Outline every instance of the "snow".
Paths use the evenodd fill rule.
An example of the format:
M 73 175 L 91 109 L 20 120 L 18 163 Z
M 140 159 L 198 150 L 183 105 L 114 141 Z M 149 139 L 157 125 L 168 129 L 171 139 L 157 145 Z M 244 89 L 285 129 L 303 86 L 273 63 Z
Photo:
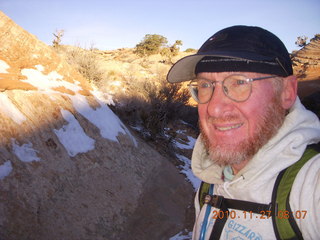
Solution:
M 176 156 L 182 163 L 183 164 L 178 167 L 179 168 L 181 173 L 185 175 L 187 180 L 191 183 L 194 189 L 194 191 L 197 191 L 201 183 L 200 179 L 194 176 L 194 175 L 191 169 L 191 160 L 188 158 L 182 155 L 178 154 L 176 154 Z M 196 139 L 192 137 L 186 135 L 186 131 L 182 130 L 178 130 L 177 133 L 179 134 L 183 134 L 187 137 L 188 141 L 186 141 L 183 143 L 181 143 L 181 138 L 179 142 L 178 141 L 174 141 L 175 147 L 181 149 L 193 149 L 194 145 L 195 145 Z M 187 232 L 189 231 L 185 230 L 178 233 L 174 236 L 168 239 L 171 240 L 191 240 L 192 238 L 192 232 Z
M 191 183 L 195 191 L 199 188 L 201 181 L 196 177 L 194 175 L 191 168 L 191 160 L 183 155 L 177 154 L 176 153 L 176 157 L 181 161 L 182 165 L 179 166 L 180 172 L 184 174 L 189 182 Z M 175 146 L 175 148 L 184 149 L 193 149 L 194 145 L 195 145 L 196 139 L 192 137 L 187 135 L 186 130 L 177 130 L 177 135 L 182 134 L 187 137 L 188 141 L 182 141 L 180 138 L 179 142 L 175 140 L 173 140 L 173 142 Z
M 129 131 L 121 121 L 110 109 L 110 108 L 101 101 L 98 101 L 100 105 L 100 108 L 94 109 L 90 107 L 85 96 L 77 94 L 73 96 L 69 96 L 72 101 L 73 105 L 77 112 L 78 112 L 98 128 L 102 137 L 113 141 L 118 142 L 117 137 L 119 133 L 128 134 L 136 147 L 137 143 L 135 139 Z
M 73 115 L 73 114 L 66 110 L 61 110 L 61 113 L 63 117 L 68 123 L 69 124 L 63 126 L 62 128 L 58 130 L 54 129 L 55 134 L 56 134 L 60 141 L 66 149 L 69 155 L 69 156 L 73 157 L 77 155 L 79 153 L 84 153 L 86 152 L 94 149 L 95 140 L 91 138 L 86 135 L 83 129 Z
M 176 153 L 176 157 L 181 161 L 182 165 L 179 166 L 180 172 L 186 176 L 187 181 L 189 181 L 192 185 L 194 189 L 194 191 L 197 191 L 200 186 L 201 182 L 193 173 L 191 167 L 191 160 L 188 158 L 182 155 Z M 196 139 L 192 137 L 187 135 L 187 131 L 185 130 L 178 130 L 176 131 L 177 135 L 182 134 L 189 140 L 185 141 L 184 142 L 181 138 L 179 141 L 174 140 L 173 142 L 176 148 L 183 149 L 181 150 L 189 149 L 193 149 L 194 145 L 195 145 Z M 188 232 L 185 228 L 185 230 L 178 233 L 174 236 L 170 238 L 168 239 L 170 240 L 191 240 L 192 238 L 192 232 Z
M 10 67 L 5 61 L 1 60 L 0 61 L 0 73 L 8 73 L 7 69 L 11 68 Z
M 184 233 L 186 232 L 182 231 L 180 232 L 174 236 L 168 239 L 171 240 L 191 240 L 192 238 L 192 232 Z
M 193 149 L 194 145 L 196 141 L 196 139 L 192 137 L 188 136 L 187 135 L 188 141 L 188 142 L 183 143 L 175 141 L 174 140 L 174 144 L 177 145 L 175 146 L 181 149 Z
M 182 166 L 180 166 L 181 170 L 180 172 L 184 174 L 187 178 L 187 179 L 192 185 L 195 191 L 199 188 L 201 181 L 195 176 L 194 175 L 191 169 L 191 160 L 186 157 L 182 155 L 176 154 L 177 158 L 185 164 Z
M 79 85 L 78 87 L 79 82 L 73 83 L 68 82 L 63 80 L 63 76 L 62 76 L 55 71 L 50 72 L 48 75 L 44 75 L 42 72 L 44 68 L 43 67 L 42 65 L 36 65 L 36 69 L 25 69 L 21 70 L 21 74 L 27 77 L 28 78 L 24 80 L 20 80 L 20 81 L 28 83 L 36 87 L 40 90 L 44 91 L 59 87 L 64 87 L 72 91 L 77 92 L 83 89 Z
M 71 99 L 74 107 L 77 111 L 94 125 L 99 128 L 101 136 L 107 139 L 118 142 L 117 137 L 119 133 L 126 134 L 130 137 L 135 146 L 138 146 L 136 139 L 132 136 L 130 132 L 117 116 L 111 111 L 107 104 L 114 104 L 110 95 L 102 93 L 95 89 L 91 92 L 100 105 L 100 107 L 96 109 L 91 108 L 87 101 L 86 97 L 78 93 L 82 88 L 79 86 L 80 82 L 76 81 L 72 83 L 63 80 L 63 77 L 55 71 L 51 72 L 47 75 L 42 74 L 44 67 L 41 65 L 36 65 L 34 69 L 24 69 L 20 72 L 28 78 L 20 81 L 26 82 L 36 87 L 50 96 L 51 93 L 56 92 L 53 88 L 60 87 L 64 87 L 76 93 L 75 95 L 64 94 Z M 70 150 L 69 154 L 75 155 L 84 150 L 77 149 L 77 147 L 72 147 L 69 140 L 66 141 L 66 136 L 62 138 Z M 82 140 L 88 144 L 83 149 L 91 149 L 90 141 L 83 138 Z M 71 120 L 73 128 L 78 125 L 72 120 Z M 68 132 L 73 132 L 68 128 Z M 79 134 L 83 136 L 83 131 Z M 62 129 L 59 133 L 62 134 Z
M 26 118 L 16 107 L 11 101 L 6 94 L 6 93 L 1 92 L 3 93 L 0 93 L 0 112 L 1 112 L 18 124 L 22 124 L 26 119 Z
M 41 65 L 35 65 L 36 69 L 41 72 L 44 71 L 44 67 Z
M 38 161 L 42 160 L 37 156 L 37 152 L 39 151 L 32 149 L 33 145 L 31 142 L 24 144 L 20 146 L 16 143 L 15 139 L 11 139 L 12 143 L 13 151 L 16 156 L 23 162 L 27 162 Z
M 100 104 L 101 105 L 106 104 L 111 105 L 115 105 L 111 95 L 104 92 L 100 91 L 95 87 L 92 88 L 94 89 L 90 91 L 90 92 Z
M 10 161 L 6 161 L 6 162 L 3 163 L 5 164 L 0 165 L 0 180 L 4 179 L 6 177 L 11 173 L 13 168 L 12 169 L 12 165 Z

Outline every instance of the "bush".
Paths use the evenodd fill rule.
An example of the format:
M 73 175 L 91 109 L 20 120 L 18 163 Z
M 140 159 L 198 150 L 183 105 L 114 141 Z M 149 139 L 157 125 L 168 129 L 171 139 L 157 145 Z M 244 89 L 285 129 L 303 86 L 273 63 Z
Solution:
M 52 42 L 54 48 L 59 48 L 60 44 L 61 44 L 62 38 L 64 34 L 64 30 L 56 30 L 55 34 L 54 32 L 53 34 L 55 38 L 54 39 Z
M 83 49 L 79 47 L 73 47 L 69 48 L 66 48 L 65 52 L 63 53 L 66 55 L 68 63 L 76 67 L 77 70 L 91 83 L 93 83 L 98 86 L 101 84 L 104 78 L 104 71 L 100 69 L 99 61 L 96 54 L 94 54 L 93 49 L 87 50 Z
M 132 93 L 136 93 L 136 95 L 124 94 L 114 101 L 117 102 L 115 110 L 122 120 L 132 125 L 140 125 L 148 132 L 148 136 L 151 140 L 155 140 L 158 137 L 164 136 L 164 130 L 168 125 L 171 122 L 178 120 L 183 120 L 191 124 L 196 128 L 198 116 L 196 108 L 187 105 L 190 96 L 188 91 L 186 88 L 182 88 L 182 84 L 170 84 L 163 78 L 159 80 L 151 79 L 142 81 L 138 81 L 128 90 Z
M 170 62 L 168 63 L 173 64 L 172 59 L 175 56 L 177 56 L 180 50 L 180 46 L 182 45 L 182 41 L 181 40 L 177 40 L 171 47 L 165 47 L 161 49 L 160 54 L 166 58 L 167 59 L 163 61 L 166 62 Z
M 134 52 L 136 54 L 140 56 L 148 56 L 154 54 L 156 54 L 160 52 L 161 47 L 165 46 L 167 43 L 168 42 L 166 38 L 160 35 L 154 34 L 146 34 L 144 38 L 140 43 L 136 45 Z

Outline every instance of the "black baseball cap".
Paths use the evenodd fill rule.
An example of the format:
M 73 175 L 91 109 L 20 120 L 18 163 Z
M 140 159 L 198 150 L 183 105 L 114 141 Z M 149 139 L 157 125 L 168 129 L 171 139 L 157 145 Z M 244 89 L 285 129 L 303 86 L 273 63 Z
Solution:
M 223 72 L 228 71 L 251 72 L 255 72 L 268 74 L 272 74 L 285 77 L 293 74 L 291 59 L 286 47 L 278 37 L 272 33 L 262 28 L 254 26 L 248 26 L 238 25 L 223 29 L 211 36 L 201 47 L 196 54 L 187 56 L 179 60 L 172 66 L 167 75 L 167 80 L 172 83 L 186 81 L 194 79 L 199 72 Z

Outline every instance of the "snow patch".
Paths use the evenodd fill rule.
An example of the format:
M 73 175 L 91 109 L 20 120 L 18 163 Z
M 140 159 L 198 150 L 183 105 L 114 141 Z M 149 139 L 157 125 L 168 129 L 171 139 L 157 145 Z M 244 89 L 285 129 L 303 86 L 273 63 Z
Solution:
M 33 150 L 33 145 L 31 142 L 24 144 L 20 146 L 16 143 L 15 139 L 11 139 L 12 143 L 13 151 L 16 156 L 23 162 L 27 162 L 38 161 L 42 160 L 37 156 L 38 151 L 34 149 Z
M 90 92 L 100 104 L 101 105 L 105 104 L 109 105 L 113 105 L 114 106 L 115 104 L 113 100 L 111 95 L 104 92 L 100 91 L 95 87 L 92 88 L 94 89 L 90 91 Z
M 130 132 L 117 116 L 111 111 L 107 104 L 114 104 L 111 96 L 94 89 L 91 93 L 100 105 L 100 107 L 96 109 L 90 107 L 85 96 L 78 94 L 75 95 L 63 94 L 70 97 L 74 107 L 77 111 L 94 125 L 99 128 L 101 136 L 107 139 L 118 142 L 117 136 L 121 133 L 129 136 L 136 147 L 138 145 L 136 140 Z M 87 136 L 78 122 L 70 112 L 65 111 L 61 111 L 62 115 L 70 123 L 59 130 L 55 130 L 56 135 L 61 138 L 60 140 L 66 148 L 70 156 L 74 156 L 79 153 L 88 151 L 94 148 L 94 140 Z M 53 89 L 59 87 L 64 87 L 76 93 L 82 90 L 79 80 L 72 83 L 63 80 L 63 77 L 55 71 L 53 71 L 46 75 L 41 72 L 45 69 L 42 65 L 36 65 L 34 69 L 22 69 L 20 73 L 28 78 L 20 81 L 28 83 L 38 88 L 38 90 L 44 91 L 50 97 L 52 93 L 58 92 Z M 4 106 L 1 111 L 5 112 L 9 116 L 16 122 L 21 123 L 27 119 L 19 112 L 5 95 L 1 95 L 0 102 L 0 106 Z M 73 142 L 77 142 L 79 144 L 73 144 Z M 77 135 L 76 130 L 80 131 Z
M 69 156 L 73 157 L 79 153 L 84 153 L 86 152 L 94 149 L 95 140 L 91 138 L 86 135 L 83 129 L 73 115 L 73 114 L 66 110 L 61 110 L 61 113 L 63 117 L 68 123 L 69 124 L 63 126 L 62 128 L 58 130 L 54 129 L 54 133 L 56 134 L 60 141 L 66 149 L 69 155 Z
M 21 113 L 11 101 L 6 94 L 7 93 L 0 93 L 0 112 L 1 112 L 8 117 L 18 124 L 22 124 L 25 120 L 26 122 L 26 117 Z
M 45 69 L 44 68 L 42 65 L 35 65 L 36 69 L 41 72 Z
M 137 148 L 137 143 L 136 139 L 132 136 L 130 132 L 117 116 L 112 112 L 108 106 L 98 99 L 99 105 L 100 103 L 100 108 L 94 109 L 90 107 L 85 96 L 78 94 L 74 96 L 69 96 L 72 101 L 73 105 L 77 112 L 78 112 L 88 120 L 94 125 L 99 128 L 102 137 L 113 141 L 118 142 L 117 137 L 119 133 L 128 134 L 131 139 Z
M 175 140 L 173 141 L 176 147 L 182 149 L 193 149 L 194 145 L 195 145 L 196 139 L 190 136 L 186 136 L 188 140 L 189 141 L 185 142 L 182 143 Z
M 11 68 L 10 67 L 5 61 L 1 60 L 0 61 L 0 73 L 8 73 L 7 69 Z
M 0 165 L 0 180 L 4 179 L 6 177 L 11 173 L 13 169 L 12 166 L 11 161 L 6 161 L 4 164 Z
M 41 71 L 44 69 L 42 65 L 36 65 L 37 70 L 33 69 L 25 69 L 21 70 L 22 75 L 26 76 L 28 78 L 24 80 L 20 80 L 20 81 L 29 83 L 30 84 L 36 87 L 40 90 L 44 90 L 43 91 L 59 87 L 65 87 L 65 88 L 75 92 L 82 90 L 82 89 L 79 85 L 78 87 L 79 82 L 73 83 L 68 82 L 63 80 L 63 76 L 62 76 L 55 71 L 51 72 L 47 75 L 44 75 Z
M 168 239 L 171 240 L 191 240 L 192 238 L 192 232 L 180 231 L 182 232 L 180 232 L 174 236 Z
M 180 172 L 184 174 L 189 182 L 191 183 L 195 191 L 199 188 L 201 181 L 195 176 L 194 175 L 191 169 L 191 160 L 186 157 L 182 155 L 176 154 L 177 158 L 184 163 L 184 165 L 179 167 L 181 168 Z

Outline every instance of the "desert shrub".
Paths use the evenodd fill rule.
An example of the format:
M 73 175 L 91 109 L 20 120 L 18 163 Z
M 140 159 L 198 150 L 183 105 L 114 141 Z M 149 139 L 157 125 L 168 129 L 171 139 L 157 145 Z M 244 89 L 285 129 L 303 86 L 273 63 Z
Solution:
M 168 47 L 164 47 L 160 50 L 160 54 L 164 57 L 165 57 L 164 62 L 169 62 L 167 63 L 173 64 L 172 58 L 178 55 L 180 48 L 179 46 L 183 45 L 181 40 L 177 40 L 172 46 Z
M 180 47 L 178 47 L 183 45 L 181 44 L 183 44 L 181 40 L 176 40 L 176 42 L 169 48 L 172 55 L 173 56 L 177 56 L 180 50 Z
M 165 46 L 167 43 L 168 42 L 166 38 L 160 35 L 156 34 L 147 34 L 141 42 L 135 46 L 135 48 L 134 53 L 140 56 L 148 56 L 154 54 L 156 54 L 160 52 L 161 47 Z
M 187 89 L 183 88 L 181 84 L 170 84 L 164 78 L 160 79 L 153 79 L 136 81 L 135 84 L 130 86 L 129 93 L 123 94 L 114 101 L 118 102 L 115 109 L 116 112 L 122 120 L 132 125 L 140 125 L 148 132 L 148 136 L 152 141 L 159 137 L 164 136 L 164 130 L 168 125 L 171 122 L 178 120 L 178 119 L 183 120 L 193 125 L 197 126 L 197 113 L 195 108 L 187 105 L 190 96 Z
M 104 79 L 104 71 L 100 68 L 99 61 L 96 54 L 95 54 L 93 49 L 86 50 L 79 47 L 74 47 L 70 48 L 66 48 L 65 54 L 67 57 L 67 61 L 72 65 L 76 67 L 76 68 L 89 82 L 94 84 L 98 86 L 101 85 L 101 84 Z
M 182 87 L 182 84 L 176 84 L 178 83 L 173 84 L 169 83 L 164 79 L 161 83 L 159 93 L 155 96 L 156 100 L 154 101 L 162 103 L 160 105 L 162 109 L 165 114 L 164 124 L 166 125 L 173 121 L 179 120 L 183 120 L 188 123 L 196 127 L 198 118 L 197 113 L 197 108 L 187 105 L 190 98 L 189 92 L 187 88 Z
M 62 38 L 64 34 L 64 30 L 56 30 L 54 34 L 53 32 L 54 38 L 54 40 L 52 42 L 53 45 L 51 45 L 55 48 L 59 48 L 59 47 L 61 44 Z

